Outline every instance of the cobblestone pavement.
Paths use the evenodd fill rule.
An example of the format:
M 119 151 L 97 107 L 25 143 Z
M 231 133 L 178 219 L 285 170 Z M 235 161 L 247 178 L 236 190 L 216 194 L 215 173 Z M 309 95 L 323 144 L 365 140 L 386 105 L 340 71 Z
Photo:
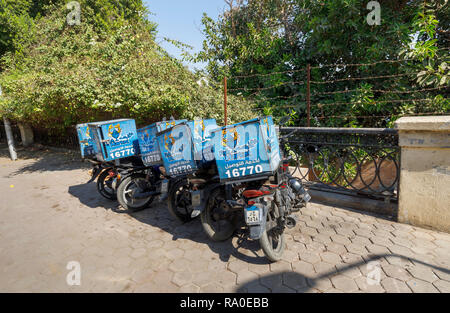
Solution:
M 129 213 L 118 208 L 116 203 L 102 198 L 96 191 L 94 183 L 86 184 L 88 177 L 87 165 L 77 161 L 78 154 L 39 152 L 19 152 L 21 160 L 14 162 L 9 161 L 4 144 L 0 149 L 0 272 L 0 292 L 7 292 L 114 292 L 431 292 L 450 292 L 450 235 L 397 223 L 379 217 L 341 208 L 312 204 L 300 213 L 298 225 L 287 233 L 287 249 L 281 262 L 268 264 L 256 242 L 247 241 L 239 234 L 227 242 L 215 243 L 207 239 L 198 220 L 182 225 L 170 217 L 164 203 L 155 203 L 147 210 L 137 213 Z M 70 270 L 66 268 L 69 261 L 78 261 L 81 267 L 81 286 L 68 286 L 65 279 Z

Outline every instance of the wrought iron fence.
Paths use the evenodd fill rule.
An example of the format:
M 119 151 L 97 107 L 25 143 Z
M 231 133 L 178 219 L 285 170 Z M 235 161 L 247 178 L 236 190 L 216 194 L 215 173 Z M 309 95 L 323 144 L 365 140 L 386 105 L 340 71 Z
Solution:
M 395 201 L 398 197 L 398 187 L 400 168 L 400 149 L 398 145 L 398 135 L 395 129 L 345 128 L 321 128 L 299 127 L 285 127 L 280 129 L 281 135 L 292 134 L 287 138 L 286 149 L 292 157 L 293 174 L 303 179 L 309 188 L 352 194 L 364 195 L 369 197 Z

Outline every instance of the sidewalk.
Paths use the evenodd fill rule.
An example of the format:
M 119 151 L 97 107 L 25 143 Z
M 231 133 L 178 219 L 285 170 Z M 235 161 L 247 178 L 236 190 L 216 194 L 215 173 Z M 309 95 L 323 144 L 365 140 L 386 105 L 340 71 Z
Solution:
M 397 223 L 382 218 L 345 209 L 313 204 L 300 212 L 298 225 L 287 233 L 287 248 L 282 261 L 270 264 L 265 259 L 258 243 L 245 240 L 238 234 L 227 242 L 214 243 L 204 235 L 198 220 L 182 225 L 170 216 L 164 203 L 153 203 L 149 209 L 131 214 L 118 208 L 116 202 L 106 200 L 98 194 L 94 183 L 86 184 L 89 166 L 78 161 L 78 154 L 58 152 L 19 152 L 20 160 L 13 162 L 8 159 L 6 145 L 0 145 L 0 239 L 0 292 L 214 292 L 450 292 L 450 235 Z M 65 267 L 72 261 L 79 262 L 81 271 L 81 286 L 69 286 L 65 279 L 71 270 Z

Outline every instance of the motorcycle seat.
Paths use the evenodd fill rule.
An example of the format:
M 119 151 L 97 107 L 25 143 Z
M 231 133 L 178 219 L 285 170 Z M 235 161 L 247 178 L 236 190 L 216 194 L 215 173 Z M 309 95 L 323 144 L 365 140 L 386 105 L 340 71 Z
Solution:
M 260 197 L 266 195 L 272 194 L 272 191 L 268 190 L 245 190 L 242 195 L 247 199 Z

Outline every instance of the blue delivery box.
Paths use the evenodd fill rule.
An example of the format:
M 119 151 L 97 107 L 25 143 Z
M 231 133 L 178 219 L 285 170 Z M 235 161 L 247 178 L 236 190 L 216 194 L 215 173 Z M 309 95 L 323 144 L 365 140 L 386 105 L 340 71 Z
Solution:
M 161 154 L 157 140 L 156 135 L 159 132 L 167 129 L 183 122 L 186 122 L 186 120 L 172 120 L 166 121 L 157 122 L 145 127 L 141 128 L 137 130 L 140 153 L 141 158 L 145 166 L 158 165 L 162 164 Z
M 217 128 L 216 119 L 204 119 L 185 122 L 179 124 L 173 127 L 157 133 L 157 138 L 164 166 L 169 176 L 177 176 L 192 173 L 204 165 L 214 160 L 214 156 L 212 149 L 211 135 L 213 130 Z
M 94 141 L 94 151 L 97 159 L 104 162 L 133 156 L 139 153 L 139 148 L 137 131 L 134 119 L 120 119 L 115 120 L 93 123 L 88 124 L 90 134 Z
M 94 141 L 90 135 L 90 133 L 89 128 L 87 123 L 82 123 L 84 124 L 77 124 L 76 127 L 80 148 L 82 158 L 91 158 L 95 157 L 94 145 Z
M 244 179 L 250 176 L 256 176 L 271 175 L 278 168 L 281 158 L 277 133 L 271 116 L 257 118 L 243 122 L 219 128 L 213 131 L 214 155 L 221 181 L 227 181 Z

